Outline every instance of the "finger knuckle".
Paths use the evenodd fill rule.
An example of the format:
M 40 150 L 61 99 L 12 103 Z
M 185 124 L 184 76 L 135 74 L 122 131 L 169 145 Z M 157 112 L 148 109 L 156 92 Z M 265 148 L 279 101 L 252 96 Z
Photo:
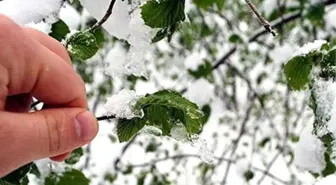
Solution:
M 45 114 L 44 117 L 46 125 L 47 131 L 48 137 L 47 135 L 48 145 L 48 153 L 56 153 L 62 150 L 62 144 L 61 140 L 62 136 L 62 132 L 64 125 L 64 116 L 60 115 L 57 115 L 57 118 L 55 115 L 51 114 Z
M 10 19 L 9 18 L 5 16 L 0 14 L 0 39 L 5 39 L 10 37 L 8 36 L 14 33 L 12 32 L 15 32 L 19 26 Z

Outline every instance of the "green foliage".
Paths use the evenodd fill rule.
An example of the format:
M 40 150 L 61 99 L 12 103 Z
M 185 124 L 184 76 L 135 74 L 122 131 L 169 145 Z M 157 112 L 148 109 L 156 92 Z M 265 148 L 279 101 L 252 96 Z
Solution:
M 80 60 L 78 61 L 86 60 L 94 56 L 98 50 L 99 49 L 96 37 L 90 32 L 86 31 L 82 32 L 80 32 L 76 33 L 69 38 L 66 42 L 66 47 L 72 60 Z
M 244 175 L 245 180 L 248 182 L 253 179 L 254 175 L 255 174 L 251 171 L 249 170 L 245 172 Z
M 74 169 L 69 169 L 62 173 L 61 174 L 51 173 L 45 180 L 45 185 L 89 185 L 89 181 L 90 182 L 81 171 Z
M 310 74 L 312 69 L 313 63 L 313 62 L 309 57 L 305 56 L 297 56 L 293 58 L 285 65 L 285 73 L 288 84 L 293 90 L 303 90 L 307 88 L 310 81 Z
M 141 8 L 142 12 L 141 13 L 143 19 L 146 25 L 150 26 L 152 28 L 161 28 L 156 35 L 152 40 L 153 43 L 161 40 L 167 36 L 168 40 L 169 42 L 177 29 L 180 23 L 185 20 L 185 15 L 184 8 L 185 10 L 184 0 L 178 0 L 180 1 L 172 0 L 163 0 L 159 1 L 153 0 L 148 0 Z
M 212 79 L 212 65 L 209 61 L 205 61 L 204 63 L 198 66 L 197 70 L 190 70 L 190 69 L 188 70 L 189 74 L 196 78 L 197 79 L 204 77 L 205 78 Z
M 193 1 L 198 7 L 203 9 L 205 10 L 210 7 L 214 5 L 216 5 L 219 10 L 221 10 L 223 8 L 225 1 L 226 0 L 193 0 Z
M 324 3 L 318 3 L 314 5 L 308 7 L 305 14 L 306 18 L 308 18 L 313 24 L 321 26 L 323 25 L 324 16 L 325 12 L 325 7 Z
M 186 128 L 187 132 L 191 135 L 199 132 L 203 124 L 203 113 L 199 111 L 197 105 L 193 103 L 186 99 L 176 92 L 172 91 L 164 90 L 153 94 L 147 95 L 139 100 L 138 101 L 134 108 L 139 111 L 143 110 L 144 114 L 143 118 L 134 118 L 130 120 L 123 119 L 118 121 L 117 129 L 118 137 L 121 142 L 127 141 L 142 129 L 146 125 L 150 126 L 154 126 L 162 130 L 162 135 L 169 135 L 171 129 L 175 124 L 182 123 Z
M 82 148 L 78 148 L 76 149 L 75 149 L 65 161 L 65 163 L 69 164 L 73 164 L 72 165 L 77 163 L 83 155 L 83 150 Z
M 155 0 L 149 0 L 141 7 L 142 11 L 142 17 L 145 22 L 145 24 L 151 27 L 152 28 L 166 28 L 180 22 L 185 20 L 184 5 L 184 0 L 160 0 L 162 1 L 158 2 Z
M 70 30 L 66 23 L 60 19 L 60 20 L 53 24 L 52 23 L 51 32 L 49 35 L 50 36 L 57 40 L 61 42 L 62 40 L 66 38 L 66 35 L 70 33 Z
M 243 39 L 237 34 L 233 34 L 229 37 L 229 41 L 232 43 L 243 43 Z
M 2 180 L 4 184 L 6 182 L 9 184 L 13 184 L 17 185 L 21 184 L 22 181 L 26 175 L 30 170 L 33 163 L 30 163 L 23 166 L 11 173 L 4 177 L 0 179 L 0 183 Z

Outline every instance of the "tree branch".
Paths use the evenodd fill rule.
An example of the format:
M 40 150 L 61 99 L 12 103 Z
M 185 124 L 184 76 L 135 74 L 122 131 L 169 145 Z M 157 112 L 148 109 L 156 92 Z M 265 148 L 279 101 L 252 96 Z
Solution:
M 89 30 L 90 32 L 94 32 L 95 30 L 99 28 L 108 20 L 112 13 L 113 8 L 116 1 L 117 0 L 111 0 L 110 4 L 105 14 L 102 19 L 92 26 Z
M 293 21 L 302 16 L 302 11 L 298 10 L 288 14 L 284 15 L 281 17 L 275 20 L 270 23 L 271 27 L 276 28 L 280 27 L 285 24 L 289 22 Z M 236 52 L 237 48 L 237 46 L 235 46 L 229 50 L 226 54 L 213 65 L 212 69 L 214 70 L 221 66 L 222 64 L 226 63 L 228 58 L 229 58 Z M 252 42 L 256 41 L 259 37 L 269 32 L 263 28 L 260 28 L 253 34 L 252 35 L 248 40 L 249 43 Z M 324 1 L 324 3 L 326 6 L 334 4 L 336 4 L 336 1 L 334 0 L 326 0 L 328 1 Z
M 268 21 L 263 17 L 254 4 L 249 0 L 245 0 L 245 1 L 248 5 L 250 8 L 258 18 L 264 27 L 267 32 L 271 33 L 274 37 L 278 35 L 277 34 L 272 28 L 272 27 Z

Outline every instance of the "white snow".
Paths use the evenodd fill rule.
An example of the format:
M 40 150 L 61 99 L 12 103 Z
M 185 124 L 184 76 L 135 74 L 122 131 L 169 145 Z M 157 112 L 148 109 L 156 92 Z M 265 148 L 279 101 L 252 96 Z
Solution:
M 201 138 L 198 136 L 193 136 L 194 138 L 192 140 L 192 145 L 198 149 L 198 153 L 200 157 L 205 163 L 212 164 L 214 162 L 215 158 L 213 153 L 208 147 L 207 141 L 206 140 Z
M 334 134 L 335 137 L 336 135 L 336 83 L 331 80 L 326 81 L 319 79 L 315 79 L 314 85 L 312 90 L 315 96 L 317 106 L 316 113 L 316 114 L 321 121 L 317 130 L 318 132 L 318 136 L 322 136 L 330 132 Z
M 63 7 L 61 9 L 59 13 L 59 15 L 60 19 L 64 21 L 68 26 L 71 29 L 77 29 L 80 24 L 81 20 L 80 14 L 75 9 L 75 8 L 67 3 L 65 3 Z
M 328 42 L 324 40 L 315 40 L 314 42 L 310 42 L 304 45 L 295 51 L 294 55 L 293 57 L 297 56 L 301 56 L 306 55 L 310 53 L 315 51 L 320 50 L 321 46 L 326 43 Z
M 236 171 L 237 175 L 245 179 L 245 174 L 249 169 L 249 164 L 250 164 L 249 160 L 245 159 L 241 159 L 237 161 L 236 164 Z
M 189 99 L 191 101 L 196 103 L 199 107 L 203 107 L 205 105 L 210 103 L 212 99 L 215 95 L 214 94 L 215 86 L 205 79 L 203 78 L 201 78 L 195 81 L 190 84 L 186 93 L 185 92 L 185 97 Z
M 128 75 L 132 74 L 136 76 L 147 76 L 146 71 L 146 67 L 144 63 L 144 59 L 146 51 L 148 51 L 152 38 L 154 34 L 152 29 L 144 24 L 144 21 L 141 17 L 141 12 L 140 5 L 146 1 L 140 0 L 136 1 L 132 1 L 132 4 L 128 4 L 128 1 L 116 1 L 113 10 L 112 14 L 105 24 L 104 22 L 103 27 L 112 35 L 119 39 L 128 41 L 131 46 L 130 50 L 127 55 L 126 61 L 122 61 L 122 65 L 118 65 L 118 67 L 111 67 L 116 64 L 110 62 L 110 67 L 106 70 L 106 74 L 110 75 L 113 77 L 121 75 Z M 94 1 L 88 0 L 81 1 L 82 4 L 92 16 L 99 20 L 104 16 L 106 7 L 108 7 L 110 0 L 98 0 Z
M 124 48 L 119 44 L 118 45 L 111 49 L 108 53 L 105 59 L 106 66 L 104 68 L 106 74 L 114 78 L 120 78 L 125 75 L 129 75 L 142 76 L 147 77 L 146 68 L 145 64 L 144 63 L 144 55 L 145 51 L 143 49 L 132 47 L 130 48 L 129 52 L 126 52 Z
M 199 53 L 197 52 L 198 53 L 193 53 L 186 58 L 185 62 L 185 66 L 186 68 L 194 71 L 197 70 L 200 65 L 204 63 L 204 56 L 205 58 L 204 54 Z
M 59 9 L 61 8 L 62 0 L 3 0 L 5 1 L 0 1 L 0 13 L 5 15 L 9 17 L 15 21 L 17 23 L 23 25 L 28 24 L 32 22 L 37 23 L 41 21 L 41 20 L 45 18 L 52 17 L 58 14 Z
M 42 21 L 38 23 L 32 23 L 34 22 L 25 25 L 25 27 L 27 27 L 35 29 L 40 31 L 46 34 L 49 34 L 51 31 L 51 24 L 47 23 L 43 21 Z
M 323 143 L 312 133 L 313 129 L 313 128 L 312 124 L 308 124 L 302 131 L 300 135 L 300 139 L 294 151 L 294 163 L 299 169 L 304 170 L 310 171 L 316 173 L 321 173 L 325 167 L 324 152 L 325 149 Z
M 185 127 L 182 123 L 178 122 L 171 128 L 170 135 L 170 136 L 178 141 L 185 142 L 189 141 L 188 140 L 188 133 Z
M 328 130 L 329 131 L 335 136 L 336 136 L 336 82 L 331 81 L 333 80 L 325 81 L 321 80 L 317 80 L 314 84 L 313 89 L 313 91 L 315 95 L 317 107 L 316 113 L 320 120 L 325 121 L 321 124 L 324 124 Z M 323 135 L 323 131 L 321 131 L 322 133 Z
M 117 118 L 123 118 L 130 119 L 136 117 L 141 117 L 144 115 L 143 114 L 140 110 L 140 112 L 134 110 L 133 108 L 140 96 L 137 95 L 135 91 L 134 91 L 123 89 L 117 95 L 113 95 L 113 96 L 109 98 L 104 106 L 107 112 L 107 115 L 113 115 Z

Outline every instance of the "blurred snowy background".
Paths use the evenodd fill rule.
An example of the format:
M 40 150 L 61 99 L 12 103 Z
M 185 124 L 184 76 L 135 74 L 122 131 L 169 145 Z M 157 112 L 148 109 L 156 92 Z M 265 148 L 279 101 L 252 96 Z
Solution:
M 336 175 L 316 179 L 306 170 L 318 162 L 313 153 L 316 143 L 313 138 L 304 143 L 300 142 L 300 134 L 304 127 L 313 123 L 313 114 L 307 104 L 307 94 L 289 90 L 283 72 L 283 66 L 300 46 L 318 39 L 326 40 L 332 43 L 336 43 L 336 0 L 254 0 L 253 2 L 279 34 L 275 37 L 265 31 L 244 0 L 216 0 L 225 2 L 222 8 L 213 0 L 213 4 L 203 2 L 211 0 L 186 0 L 187 21 L 182 24 L 170 42 L 164 40 L 151 45 L 145 40 L 150 37 L 140 38 L 143 33 L 151 33 L 141 25 L 141 19 L 125 17 L 121 0 L 118 1 L 111 18 L 96 34 L 101 48 L 94 58 L 87 61 L 75 61 L 74 67 L 86 82 L 90 108 L 98 117 L 105 114 L 104 104 L 111 95 L 119 93 L 123 89 L 133 89 L 139 96 L 165 89 L 174 89 L 198 105 L 209 117 L 200 135 L 209 149 L 200 155 L 199 150 L 188 143 L 179 142 L 171 138 L 154 136 L 144 133 L 137 136 L 128 143 L 119 143 L 115 131 L 116 122 L 113 120 L 101 122 L 99 134 L 93 142 L 83 148 L 84 154 L 74 166 L 83 172 L 92 185 L 225 185 L 249 184 L 254 185 L 330 185 L 336 183 Z M 52 24 L 60 18 L 68 25 L 71 31 L 87 29 L 95 23 L 95 18 L 102 18 L 109 0 L 76 0 L 63 3 L 59 0 L 0 0 L 0 12 L 12 18 L 21 25 L 33 27 L 49 34 Z M 30 184 L 44 184 L 43 180 L 51 171 L 56 172 L 64 167 L 64 163 L 54 163 L 46 159 L 36 162 L 41 176 L 29 175 Z M 130 60 L 141 61 L 133 73 L 139 72 L 139 67 L 145 69 L 144 77 L 137 77 L 123 70 L 125 63 Z M 210 164 L 201 159 L 214 155 L 214 161 Z M 304 151 L 296 151 L 297 146 L 305 147 Z M 309 132 L 302 132 L 302 137 L 309 137 Z M 305 168 L 301 169 L 296 167 L 296 163 Z M 125 20 L 131 23 L 125 27 Z

